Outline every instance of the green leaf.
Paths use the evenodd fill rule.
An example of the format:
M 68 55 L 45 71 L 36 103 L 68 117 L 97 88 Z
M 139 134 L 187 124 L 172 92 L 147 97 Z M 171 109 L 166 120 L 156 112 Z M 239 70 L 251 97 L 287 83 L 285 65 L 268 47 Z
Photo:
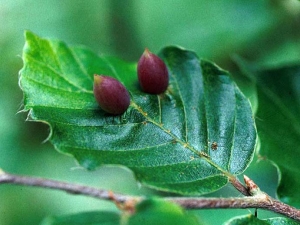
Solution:
M 284 224 L 285 225 L 295 225 L 299 224 L 299 223 L 293 220 L 287 218 L 281 217 L 272 218 L 268 219 L 261 220 L 252 215 L 245 215 L 247 216 L 242 216 L 234 218 L 224 224 L 227 225 L 280 225 Z
M 296 156 L 300 154 L 300 100 L 300 66 L 293 66 L 262 70 L 252 68 L 244 63 L 240 62 L 249 75 L 257 83 L 258 107 L 256 118 L 256 122 L 260 141 L 260 149 L 259 153 L 262 157 L 273 161 L 279 170 L 280 180 L 277 192 L 281 200 L 296 207 L 300 207 L 300 194 L 298 190 L 300 185 L 300 171 L 298 159 Z
M 271 225 L 283 225 L 281 224 L 288 225 L 299 225 L 299 222 L 296 221 L 288 218 L 281 217 L 277 217 L 275 218 L 271 218 L 264 220 L 267 222 Z
M 296 156 L 300 154 L 300 100 L 300 66 L 291 67 L 262 71 L 257 76 L 257 81 L 260 87 L 258 93 L 259 105 L 257 115 L 257 125 L 259 130 L 259 134 L 261 142 L 261 147 L 260 154 L 276 163 L 280 171 L 280 182 L 277 192 L 279 197 L 286 203 L 299 207 L 300 205 L 300 195 L 299 191 L 300 181 L 299 179 L 300 175 L 299 160 Z
M 30 32 L 26 32 L 26 42 L 23 55 L 24 66 L 20 73 L 20 84 L 24 94 L 24 100 L 25 110 L 30 110 L 29 114 L 30 118 L 48 123 L 51 128 L 51 141 L 59 151 L 75 157 L 81 165 L 88 169 L 94 169 L 98 166 L 105 164 L 124 165 L 133 171 L 137 179 L 143 183 L 161 190 L 198 195 L 216 190 L 228 183 L 228 178 L 243 172 L 252 159 L 256 138 L 256 132 L 250 104 L 231 79 L 228 73 L 210 62 L 198 59 L 195 53 L 175 47 L 169 47 L 162 50 L 160 55 L 167 64 L 170 75 L 170 84 L 166 93 L 158 96 L 142 93 L 137 85 L 136 64 L 124 62 L 118 59 L 97 55 L 85 48 L 69 47 L 62 42 L 42 39 Z M 94 73 L 109 75 L 118 79 L 126 86 L 131 95 L 131 104 L 128 110 L 121 116 L 112 116 L 105 113 L 98 106 L 94 98 L 92 89 L 93 85 L 92 77 Z M 215 142 L 214 147 L 210 146 Z
M 265 221 L 259 219 L 251 214 L 249 215 L 247 215 L 236 217 L 232 219 L 225 223 L 225 225 L 269 225 L 269 223 Z
M 136 212 L 127 220 L 127 225 L 139 225 L 141 224 L 146 225 L 151 225 L 155 224 L 156 225 L 200 225 L 195 216 L 190 213 L 186 212 L 179 206 L 173 203 L 157 199 L 148 199 L 138 204 L 136 208 Z
M 48 217 L 42 221 L 41 225 L 115 225 L 120 223 L 120 216 L 118 213 L 112 212 L 101 212 L 96 211 L 94 212 L 87 212 L 70 215 L 62 216 L 54 216 Z

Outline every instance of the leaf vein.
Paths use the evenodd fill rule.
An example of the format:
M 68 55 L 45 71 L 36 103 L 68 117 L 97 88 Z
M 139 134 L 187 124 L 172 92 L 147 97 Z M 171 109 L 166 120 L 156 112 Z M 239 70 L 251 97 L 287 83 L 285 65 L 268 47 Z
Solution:
M 61 74 L 52 67 L 47 64 L 44 62 L 39 61 L 32 57 L 28 55 L 25 57 L 33 63 L 31 64 L 35 63 L 37 64 L 45 67 L 52 71 L 53 73 L 57 75 L 63 80 L 70 84 L 71 86 L 75 87 L 81 91 L 84 91 L 85 92 L 89 90 L 85 89 L 81 88 L 83 87 L 78 86 L 67 79 Z
M 210 140 L 208 139 L 210 139 L 209 130 L 209 126 L 207 117 L 208 113 L 208 102 L 209 100 L 206 87 L 205 83 L 205 79 L 206 79 L 205 75 L 203 73 L 203 84 L 204 92 L 203 90 L 204 96 L 204 111 L 203 115 L 204 119 L 204 124 L 206 128 L 206 151 L 207 149 L 206 153 L 210 152 L 209 151 L 209 144 Z
M 89 80 L 93 82 L 93 81 L 92 77 L 88 74 L 87 70 L 84 68 L 83 64 L 80 59 L 80 57 L 78 57 L 75 51 L 73 50 L 75 49 L 70 48 L 70 51 L 75 60 L 79 66 L 81 70 L 83 73 L 84 74 L 88 77 Z
M 82 92 L 86 93 L 91 94 L 93 95 L 93 91 L 85 90 L 76 91 L 65 89 L 63 89 L 56 87 L 51 86 L 47 84 L 43 83 L 28 76 L 25 76 L 23 73 L 23 77 L 35 83 L 48 88 L 64 92 L 68 92 L 72 94 L 77 93 L 82 93 Z
M 59 77 L 60 76 L 70 84 L 75 87 L 83 91 L 87 91 L 88 90 L 82 87 L 77 85 L 71 81 L 69 80 L 64 76 L 63 75 L 63 74 L 58 73 Z M 58 58 L 57 57 L 59 54 L 56 52 L 54 47 L 53 46 L 52 42 L 50 42 L 51 49 L 53 53 L 58 66 L 60 69 L 61 71 L 61 64 Z M 45 65 L 47 66 L 46 62 Z
M 118 124 L 113 124 L 97 125 L 86 125 L 76 124 L 64 122 L 52 120 L 50 121 L 53 123 L 65 125 L 80 127 L 88 127 L 93 128 L 110 127 L 122 127 L 130 125 L 140 125 L 144 123 L 142 122 L 134 123 Z
M 161 125 L 162 121 L 162 109 L 161 100 L 158 94 L 157 96 L 158 102 L 159 116 L 159 122 Z
M 61 145 L 65 147 L 70 147 L 70 148 L 86 150 L 99 151 L 117 152 L 124 152 L 131 151 L 131 152 L 136 151 L 138 151 L 136 152 L 141 151 L 153 148 L 164 146 L 171 144 L 173 143 L 171 142 L 166 142 L 156 145 L 151 146 L 147 146 L 143 148 L 135 148 L 123 150 L 118 150 L 120 149 L 116 150 L 104 149 L 101 150 L 93 148 L 80 147 L 69 145 Z
M 188 142 L 188 137 L 187 139 L 188 134 L 186 133 L 188 133 L 187 129 L 188 131 L 187 126 L 187 117 L 186 108 L 184 103 L 182 94 L 180 89 L 179 86 L 178 82 L 175 75 L 173 74 L 175 73 L 171 73 L 176 85 L 176 87 L 178 91 L 179 96 L 182 103 L 184 116 L 184 124 L 185 130 L 184 137 L 185 135 L 184 140 L 187 144 Z
M 234 117 L 233 128 L 232 143 L 230 149 L 230 153 L 229 157 L 227 170 L 230 171 L 231 162 L 233 157 L 233 152 L 235 145 L 234 147 L 235 142 L 235 138 L 237 119 L 237 95 L 236 97 L 237 93 L 237 91 L 235 88 L 235 112 Z

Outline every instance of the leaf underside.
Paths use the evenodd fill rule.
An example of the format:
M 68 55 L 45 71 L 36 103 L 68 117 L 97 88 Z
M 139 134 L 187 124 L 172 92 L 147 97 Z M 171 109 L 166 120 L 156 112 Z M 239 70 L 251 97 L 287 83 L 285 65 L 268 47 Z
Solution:
M 170 79 L 170 83 L 167 91 L 160 95 L 151 95 L 141 92 L 138 85 L 135 63 L 128 63 L 116 58 L 97 55 L 89 50 L 81 47 L 68 47 L 64 42 L 42 39 L 30 32 L 26 32 L 26 42 L 23 54 L 24 65 L 20 73 L 20 85 L 24 93 L 24 110 L 29 110 L 30 118 L 48 123 L 51 128 L 50 140 L 58 151 L 75 157 L 82 166 L 88 169 L 94 169 L 100 165 L 109 164 L 123 165 L 131 169 L 139 181 L 149 186 L 167 191 L 193 195 L 198 195 L 214 191 L 225 185 L 228 181 L 228 177 L 240 174 L 251 162 L 256 141 L 256 132 L 250 104 L 231 79 L 228 73 L 209 61 L 199 60 L 195 53 L 175 47 L 168 47 L 161 50 L 160 57 L 167 63 Z M 126 86 L 131 96 L 131 104 L 127 111 L 121 116 L 111 116 L 100 109 L 93 96 L 93 74 L 103 74 L 116 78 Z
M 283 201 L 298 208 L 300 207 L 300 194 L 298 190 L 300 183 L 299 177 L 300 173 L 298 156 L 300 152 L 300 98 L 300 64 L 282 66 L 270 68 L 258 68 L 257 66 L 239 58 L 237 63 L 245 77 L 250 78 L 251 82 L 256 85 L 257 93 L 258 108 L 256 115 L 256 123 L 258 130 L 258 134 L 260 141 L 259 158 L 271 160 L 273 164 L 277 167 L 279 174 L 279 186 L 277 190 L 278 197 Z
M 300 173 L 298 156 L 300 152 L 300 99 L 300 66 L 297 65 L 254 72 L 253 75 L 258 86 L 258 97 L 259 105 L 257 113 L 257 125 L 259 129 L 259 135 L 261 144 L 260 153 L 262 157 L 272 160 L 277 166 L 280 172 L 280 178 L 279 187 L 277 191 L 278 195 L 283 201 L 296 207 L 300 207 L 300 194 L 298 190 L 300 185 L 299 177 Z

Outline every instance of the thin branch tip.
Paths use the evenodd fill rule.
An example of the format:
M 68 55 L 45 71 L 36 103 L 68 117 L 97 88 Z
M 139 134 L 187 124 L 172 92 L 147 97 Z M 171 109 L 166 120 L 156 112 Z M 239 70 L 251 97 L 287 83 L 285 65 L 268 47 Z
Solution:
M 250 196 L 250 194 L 247 188 L 241 183 L 237 177 L 230 177 L 229 180 L 234 187 L 241 193 L 246 196 Z
M 233 177 L 229 179 L 235 188 L 248 197 L 221 198 L 206 198 L 162 197 L 161 199 L 168 201 L 174 202 L 187 209 L 201 209 L 240 208 L 260 208 L 275 212 L 293 219 L 300 221 L 300 210 L 274 199 L 265 193 L 259 190 L 258 186 L 248 177 L 244 176 L 246 187 L 236 178 Z M 107 200 L 115 203 L 119 209 L 129 212 L 134 212 L 137 203 L 147 198 L 143 196 L 133 196 L 122 194 L 118 194 L 108 190 L 99 189 L 94 187 L 53 180 L 49 179 L 15 175 L 13 174 L 7 173 L 0 169 L 0 184 L 8 183 L 13 184 L 27 186 L 33 186 L 63 191 L 72 194 L 87 196 L 102 200 Z M 257 190 L 257 193 L 250 193 L 251 190 Z M 252 196 L 248 196 L 252 194 Z
M 246 185 L 246 187 L 248 190 L 248 191 L 251 195 L 252 196 L 260 194 L 262 194 L 262 192 L 261 192 L 259 187 L 258 186 L 253 180 L 248 177 L 249 176 L 244 175 L 244 181 Z

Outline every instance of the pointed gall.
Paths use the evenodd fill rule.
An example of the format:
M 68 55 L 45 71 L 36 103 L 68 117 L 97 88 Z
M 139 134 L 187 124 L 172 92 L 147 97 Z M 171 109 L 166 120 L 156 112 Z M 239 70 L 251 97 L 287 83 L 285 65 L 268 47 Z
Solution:
M 160 94 L 164 92 L 167 88 L 168 87 L 169 77 L 167 68 L 165 63 L 156 55 L 152 53 L 147 49 L 146 48 L 143 54 L 139 60 L 137 70 L 139 83 L 141 87 L 142 90 L 147 93 L 154 94 Z
M 121 114 L 125 112 L 129 106 L 130 102 L 130 97 L 129 93 L 125 87 L 117 80 L 113 78 L 108 76 L 98 75 L 94 74 L 94 85 L 93 89 L 95 98 L 102 109 L 108 113 L 116 115 Z

